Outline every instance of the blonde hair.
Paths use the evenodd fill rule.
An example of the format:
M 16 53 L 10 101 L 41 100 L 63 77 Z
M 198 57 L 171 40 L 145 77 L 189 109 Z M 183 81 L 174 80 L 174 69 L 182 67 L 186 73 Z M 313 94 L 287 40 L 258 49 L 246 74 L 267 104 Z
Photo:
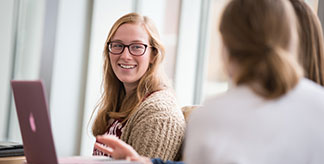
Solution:
M 304 1 L 298 0 L 290 0 L 292 5 L 294 8 L 299 24 L 299 35 L 300 39 L 299 54 L 299 61 L 303 67 L 305 72 L 305 77 L 312 80 L 320 85 L 324 86 L 324 49 L 323 45 L 324 43 L 323 38 L 322 27 L 318 17 L 308 5 Z
M 294 55 L 290 52 L 293 34 L 295 26 L 295 18 L 293 10 L 289 3 L 284 0 L 231 0 L 223 13 L 221 20 L 220 29 L 224 44 L 228 51 L 229 60 L 238 64 L 239 71 L 233 78 L 233 82 L 238 85 L 243 84 L 247 84 L 257 94 L 267 99 L 272 99 L 277 98 L 285 94 L 297 84 L 302 75 L 302 71 L 296 60 Z
M 108 121 L 110 118 L 117 119 L 123 119 L 124 122 L 128 120 L 130 116 L 149 93 L 160 90 L 166 87 L 166 85 L 163 80 L 159 67 L 164 57 L 165 53 L 164 47 L 161 43 L 159 34 L 155 26 L 151 20 L 147 16 L 142 16 L 136 13 L 130 13 L 123 16 L 116 21 L 112 27 L 109 33 L 105 43 L 103 57 L 104 57 L 103 74 L 103 85 L 104 91 L 102 95 L 99 103 L 95 110 L 98 109 L 98 113 L 92 127 L 92 132 L 94 136 L 103 134 L 107 131 L 108 125 Z M 118 79 L 113 71 L 109 58 L 108 45 L 107 45 L 118 29 L 122 24 L 137 24 L 142 25 L 147 32 L 149 36 L 149 43 L 152 47 L 151 56 L 151 62 L 148 69 L 139 81 L 137 88 L 128 96 L 126 96 L 125 89 L 122 82 Z

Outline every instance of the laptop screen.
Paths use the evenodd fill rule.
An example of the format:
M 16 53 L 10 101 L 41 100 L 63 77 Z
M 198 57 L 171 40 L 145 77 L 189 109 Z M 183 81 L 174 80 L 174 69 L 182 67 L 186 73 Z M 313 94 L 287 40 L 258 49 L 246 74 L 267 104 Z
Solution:
M 55 149 L 53 137 L 50 123 L 50 119 L 48 111 L 48 105 L 46 100 L 44 87 L 42 81 L 22 81 L 12 80 L 11 82 L 20 128 L 21 133 L 23 141 L 25 155 L 28 163 L 37 164 L 57 164 L 58 160 Z M 138 164 L 137 162 L 133 162 L 124 160 L 114 160 L 110 158 L 102 156 L 104 157 L 69 157 L 64 159 L 60 159 L 60 163 L 72 163 L 111 164 Z
M 25 154 L 28 163 L 33 163 L 37 164 L 40 163 L 57 164 L 57 158 L 54 145 L 54 140 L 53 140 L 47 103 L 45 95 L 44 87 L 42 81 L 20 81 L 12 80 L 11 83 L 19 122 L 21 134 L 22 136 Z

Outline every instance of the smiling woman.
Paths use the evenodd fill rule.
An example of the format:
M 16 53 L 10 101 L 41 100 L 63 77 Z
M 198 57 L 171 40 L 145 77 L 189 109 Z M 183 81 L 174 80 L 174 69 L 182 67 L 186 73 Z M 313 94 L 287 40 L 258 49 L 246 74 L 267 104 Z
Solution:
M 170 88 L 167 84 L 160 69 L 160 65 L 165 55 L 163 46 L 160 41 L 158 32 L 150 19 L 135 13 L 130 13 L 118 19 L 112 27 L 107 38 L 104 50 L 103 83 L 104 91 L 100 103 L 97 108 L 98 114 L 95 119 L 92 129 L 94 136 L 110 134 L 115 135 L 133 147 L 139 154 L 150 157 L 157 157 L 166 160 L 177 160 L 180 147 L 183 139 L 185 127 L 184 117 Z M 93 155 L 107 155 L 100 151 L 94 149 Z
M 137 85 L 140 79 L 148 69 L 150 63 L 150 58 L 155 58 L 150 56 L 151 52 L 150 47 L 146 52 L 146 48 L 149 41 L 149 35 L 141 24 L 122 24 L 118 29 L 115 34 L 112 38 L 110 44 L 109 42 L 108 50 L 110 54 L 110 62 L 112 66 L 114 72 L 117 77 L 123 84 L 126 91 L 126 95 L 130 93 Z M 130 44 L 127 47 L 129 51 L 124 51 L 125 47 L 124 43 Z

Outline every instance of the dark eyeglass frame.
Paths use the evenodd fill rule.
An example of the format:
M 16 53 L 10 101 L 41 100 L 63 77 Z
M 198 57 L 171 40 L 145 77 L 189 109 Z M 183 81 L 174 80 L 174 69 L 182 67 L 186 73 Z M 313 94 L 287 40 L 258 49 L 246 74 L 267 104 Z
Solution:
M 144 55 L 148 47 L 152 47 L 147 45 L 148 44 L 140 43 L 132 43 L 127 45 L 117 41 L 112 41 L 107 43 L 108 48 L 108 52 L 114 55 L 119 55 L 123 53 L 125 49 L 125 47 L 127 47 L 130 54 L 134 56 L 140 56 Z M 133 45 L 143 45 L 145 47 L 143 53 L 139 55 L 135 54 L 132 53 L 129 47 Z M 122 49 L 119 53 L 115 53 L 111 51 L 111 44 L 114 43 L 118 43 L 122 45 L 123 45 Z

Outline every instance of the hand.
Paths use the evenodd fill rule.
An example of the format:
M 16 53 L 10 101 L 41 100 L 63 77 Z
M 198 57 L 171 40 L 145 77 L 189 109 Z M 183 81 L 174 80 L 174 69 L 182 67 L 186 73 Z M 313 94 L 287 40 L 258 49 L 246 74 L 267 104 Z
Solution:
M 96 138 L 99 143 L 95 143 L 95 148 L 96 148 L 101 151 L 112 156 L 115 159 L 137 158 L 139 156 L 138 154 L 132 147 L 116 137 L 112 135 L 106 135 L 102 136 L 97 136 Z
M 112 135 L 107 135 L 103 136 L 97 136 L 96 138 L 99 143 L 95 143 L 95 148 L 105 153 L 110 155 L 115 159 L 123 159 L 140 162 L 144 164 L 150 164 L 152 163 L 150 159 L 149 158 L 140 156 L 131 146 L 114 136 Z M 105 146 L 101 145 L 103 144 L 107 145 Z

